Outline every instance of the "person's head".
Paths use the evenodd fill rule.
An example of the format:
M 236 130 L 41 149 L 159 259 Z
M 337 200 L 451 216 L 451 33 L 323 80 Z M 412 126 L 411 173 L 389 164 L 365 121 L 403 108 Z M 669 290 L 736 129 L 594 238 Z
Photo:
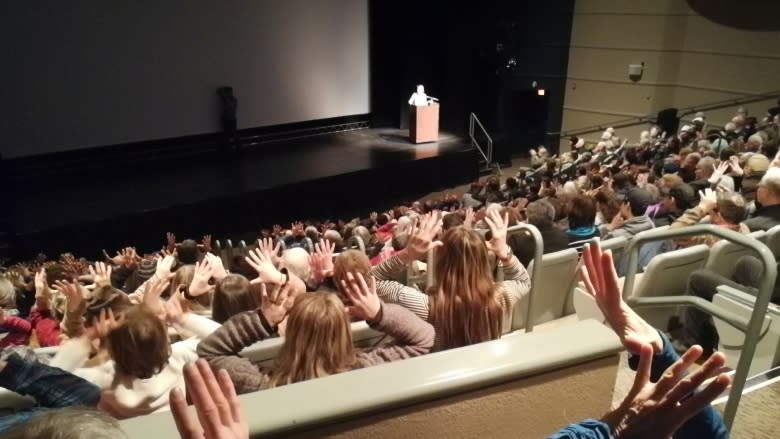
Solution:
M 697 153 L 691 152 L 685 156 L 681 165 L 681 168 L 687 169 L 693 171 L 695 170 L 698 163 L 701 159 L 701 155 Z
M 116 315 L 123 313 L 126 310 L 133 306 L 128 297 L 125 293 L 109 285 L 96 287 L 85 301 L 86 308 L 84 314 L 86 326 L 90 326 L 95 318 L 97 318 L 102 310 L 110 310 Z
M 675 174 L 664 174 L 658 181 L 658 185 L 659 189 L 671 188 L 684 183 L 683 179 L 679 175 Z
M 621 205 L 620 212 L 623 217 L 627 219 L 644 215 L 648 207 L 652 202 L 652 198 L 648 192 L 643 189 L 637 188 L 632 188 L 626 195 Z
M 424 94 L 425 93 L 425 89 L 423 85 L 421 84 L 416 86 L 416 92 L 420 94 Z
M 124 439 L 128 437 L 120 427 L 119 423 L 116 419 L 100 410 L 93 408 L 72 406 L 68 407 L 39 411 L 28 420 L 17 424 L 5 431 L 3 437 L 7 439 L 38 439 L 42 438 L 53 439 Z
M 347 277 L 347 273 L 358 273 L 368 277 L 372 267 L 370 261 L 365 253 L 358 250 L 349 250 L 339 254 L 334 260 L 333 273 L 332 277 L 337 289 L 341 290 L 341 285 L 342 281 L 348 281 Z
M 14 287 L 11 281 L 4 277 L 0 277 L 0 309 L 9 309 L 16 308 L 16 292 Z
M 312 225 L 310 225 L 306 227 L 304 232 L 306 237 L 307 237 L 316 243 L 319 238 L 319 233 L 318 228 Z
M 322 238 L 327 240 L 334 244 L 337 249 L 343 246 L 343 239 L 341 235 L 337 230 L 330 229 L 325 231 Z
M 517 179 L 513 177 L 508 177 L 505 182 L 507 189 L 514 190 L 515 190 L 519 187 L 519 183 Z
M 757 202 L 763 206 L 770 206 L 780 204 L 780 168 L 771 167 L 773 168 L 768 169 L 759 182 L 756 195 Z
M 351 235 L 360 237 L 364 244 L 367 246 L 371 243 L 372 237 L 370 231 L 366 227 L 361 225 L 354 228 Z
M 747 140 L 743 146 L 743 152 L 759 152 L 764 143 L 764 139 L 761 135 L 757 133 L 749 136 Z
M 197 242 L 191 239 L 186 239 L 179 244 L 176 249 L 176 255 L 178 260 L 180 264 L 188 265 L 189 264 L 194 264 L 198 261 L 199 253 Z
M 310 271 L 310 267 L 308 258 L 309 254 L 302 248 L 297 247 L 293 248 L 287 249 L 282 253 L 281 260 L 281 266 L 287 269 L 291 273 L 295 275 L 299 278 L 305 280 L 309 279 Z
M 621 172 L 613 175 L 613 190 L 617 191 L 621 191 L 629 189 L 633 184 L 633 180 L 632 176 L 626 173 Z
M 769 169 L 770 163 L 769 159 L 762 154 L 752 154 L 747 160 L 745 164 L 744 169 L 745 175 L 751 177 L 760 176 Z
M 602 217 L 607 221 L 611 221 L 620 211 L 621 204 L 614 193 L 610 191 L 601 190 L 594 193 L 594 200 L 596 204 L 597 211 L 601 213 Z
M 735 226 L 744 220 L 747 213 L 747 209 L 745 200 L 739 193 L 733 192 L 718 194 L 716 208 L 710 211 L 710 219 L 713 224 L 720 225 Z
M 702 157 L 698 162 L 695 169 L 695 179 L 700 180 L 707 179 L 711 177 L 713 173 L 716 160 L 710 157 Z
M 168 363 L 171 351 L 166 328 L 160 319 L 144 306 L 133 306 L 124 311 L 124 323 L 118 328 L 109 333 L 107 338 L 108 344 L 108 351 L 114 363 L 117 374 L 121 376 L 132 377 L 140 379 L 148 379 L 162 371 Z
M 437 337 L 443 349 L 454 348 L 499 338 L 501 334 L 503 309 L 499 301 L 490 266 L 487 248 L 483 238 L 476 232 L 460 226 L 446 231 L 442 237 L 442 245 L 439 249 L 437 261 L 434 267 L 435 285 L 430 286 L 429 293 L 431 300 L 429 315 L 429 321 L 437 330 Z
M 696 194 L 694 188 L 685 183 L 681 183 L 664 190 L 662 198 L 662 202 L 667 211 L 683 211 L 694 207 L 696 200 Z
M 570 229 L 593 226 L 595 224 L 596 214 L 596 206 L 592 198 L 580 195 L 573 198 L 570 202 L 570 206 L 568 214 L 568 221 Z
M 463 225 L 465 220 L 464 215 L 458 212 L 447 214 L 442 217 L 442 230 L 445 231 L 458 226 Z
M 552 227 L 555 216 L 555 209 L 550 203 L 544 200 L 539 200 L 527 205 L 525 213 L 527 222 L 535 226 L 540 229 L 544 229 Z
M 258 297 L 258 293 L 244 276 L 237 274 L 229 274 L 224 278 L 217 282 L 212 301 L 212 320 L 218 323 L 222 324 L 236 314 L 246 311 L 257 309 L 259 305 Z
M 513 208 L 509 207 L 504 207 L 500 212 L 502 218 L 506 216 L 508 219 L 508 226 L 511 227 L 520 224 L 521 218 L 517 210 Z
M 302 295 L 296 299 L 288 315 L 284 342 L 275 360 L 270 379 L 269 387 L 274 387 L 330 375 L 348 370 L 354 361 L 350 321 L 343 302 L 333 293 L 314 292 Z

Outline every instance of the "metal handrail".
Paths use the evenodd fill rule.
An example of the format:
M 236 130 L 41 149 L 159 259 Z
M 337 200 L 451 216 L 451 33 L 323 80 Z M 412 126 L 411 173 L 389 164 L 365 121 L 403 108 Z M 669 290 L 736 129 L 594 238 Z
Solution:
M 678 110 L 678 117 L 681 118 L 700 111 L 708 111 L 722 108 L 756 102 L 776 97 L 780 95 L 780 91 L 774 91 L 762 93 L 748 94 L 741 97 L 728 99 L 707 104 L 685 107 Z M 616 120 L 615 122 L 599 124 L 566 131 L 548 132 L 547 137 L 556 136 L 560 138 L 565 138 L 574 135 L 578 135 L 587 134 L 604 130 L 608 127 L 612 127 L 616 129 L 634 126 L 650 122 L 654 124 L 656 117 L 654 114 L 648 115 Z
M 492 163 L 493 155 L 493 142 L 492 138 L 488 133 L 484 126 L 474 112 L 470 113 L 469 126 L 469 133 L 472 145 L 475 146 L 487 164 Z M 475 137 L 475 125 L 478 125 L 487 140 L 487 154 L 483 149 Z
M 759 241 L 737 232 L 713 225 L 697 225 L 693 226 L 659 231 L 653 230 L 639 233 L 631 240 L 626 251 L 629 258 L 623 293 L 627 303 L 632 307 L 693 306 L 718 318 L 737 328 L 745 331 L 745 339 L 741 355 L 737 366 L 727 404 L 724 411 L 724 421 L 728 429 L 731 430 L 753 358 L 759 339 L 764 317 L 767 311 L 773 291 L 777 274 L 777 268 L 774 256 L 768 247 Z M 721 308 L 702 298 L 687 296 L 675 296 L 636 298 L 630 295 L 633 289 L 636 274 L 638 270 L 639 250 L 642 244 L 649 242 L 697 235 L 710 234 L 748 248 L 756 252 L 763 265 L 763 275 L 760 281 L 752 315 L 748 322 L 734 313 Z

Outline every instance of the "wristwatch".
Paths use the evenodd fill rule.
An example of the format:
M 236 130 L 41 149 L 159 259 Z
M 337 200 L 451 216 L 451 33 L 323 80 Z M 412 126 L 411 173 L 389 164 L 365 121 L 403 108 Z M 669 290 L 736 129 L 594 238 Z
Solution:
M 513 255 L 513 251 L 511 247 L 512 246 L 507 246 L 508 250 L 508 252 L 505 258 L 504 259 L 500 258 L 498 258 L 499 260 L 499 262 L 503 263 L 507 262 L 511 259 Z

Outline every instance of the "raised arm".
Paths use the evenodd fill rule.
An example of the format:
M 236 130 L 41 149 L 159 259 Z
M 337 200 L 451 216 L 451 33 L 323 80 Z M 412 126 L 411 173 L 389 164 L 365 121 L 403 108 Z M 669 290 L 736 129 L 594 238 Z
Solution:
M 435 337 L 435 332 L 432 326 L 401 306 L 387 303 L 383 304 L 377 294 L 376 280 L 369 276 L 367 281 L 360 273 L 354 274 L 348 273 L 348 282 L 342 280 L 342 289 L 349 297 L 352 303 L 348 310 L 355 319 L 364 320 L 373 328 L 389 335 L 396 341 L 393 345 L 382 347 L 361 353 L 358 360 L 367 363 L 367 365 L 413 357 L 426 354 L 432 349 Z
M 269 298 L 264 289 L 260 310 L 243 312 L 232 317 L 199 344 L 197 348 L 197 354 L 206 360 L 214 370 L 224 369 L 228 372 L 236 387 L 238 393 L 246 393 L 259 390 L 267 380 L 267 376 L 262 372 L 249 360 L 240 356 L 240 351 L 258 341 L 277 336 L 277 325 L 285 318 L 287 311 L 285 303 L 289 293 L 289 287 L 280 288 L 277 298 Z

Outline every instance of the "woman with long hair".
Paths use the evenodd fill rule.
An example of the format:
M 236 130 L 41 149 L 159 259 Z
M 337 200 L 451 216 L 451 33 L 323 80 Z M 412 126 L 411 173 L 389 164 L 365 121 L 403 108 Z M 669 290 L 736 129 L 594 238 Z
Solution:
M 442 235 L 441 241 L 434 241 L 441 227 L 439 213 L 425 215 L 415 229 L 405 250 L 373 268 L 372 273 L 377 279 L 377 291 L 383 301 L 402 305 L 433 325 L 436 331 L 436 339 L 433 350 L 443 350 L 496 339 L 501 336 L 504 319 L 510 319 L 513 306 L 530 290 L 530 278 L 526 270 L 513 254 L 506 242 L 508 217 L 494 210 L 485 218 L 490 230 L 490 239 L 486 242 L 479 233 L 461 226 L 450 229 Z M 406 265 L 427 255 L 428 251 L 437 248 L 437 257 L 434 266 L 434 284 L 429 286 L 426 293 L 394 281 L 395 273 L 405 269 Z M 489 251 L 494 254 L 504 272 L 504 282 L 494 283 Z
M 400 306 L 382 303 L 376 293 L 376 283 L 372 277 L 349 273 L 341 281 L 341 291 L 349 297 L 351 303 L 348 307 L 333 293 L 314 292 L 291 297 L 287 276 L 275 268 L 269 255 L 257 249 L 247 257 L 247 262 L 258 271 L 259 277 L 252 282 L 270 286 L 263 292 L 259 309 L 237 314 L 224 323 L 222 327 L 201 342 L 198 347 L 198 355 L 206 360 L 214 370 L 225 369 L 229 374 L 239 394 L 298 382 L 391 361 L 427 354 L 433 345 L 434 337 L 433 327 Z M 246 347 L 258 341 L 278 336 L 278 325 L 287 317 L 284 342 L 271 368 L 260 368 L 239 354 Z M 392 337 L 397 344 L 365 350 L 354 349 L 349 316 L 358 320 L 365 320 L 371 327 Z

